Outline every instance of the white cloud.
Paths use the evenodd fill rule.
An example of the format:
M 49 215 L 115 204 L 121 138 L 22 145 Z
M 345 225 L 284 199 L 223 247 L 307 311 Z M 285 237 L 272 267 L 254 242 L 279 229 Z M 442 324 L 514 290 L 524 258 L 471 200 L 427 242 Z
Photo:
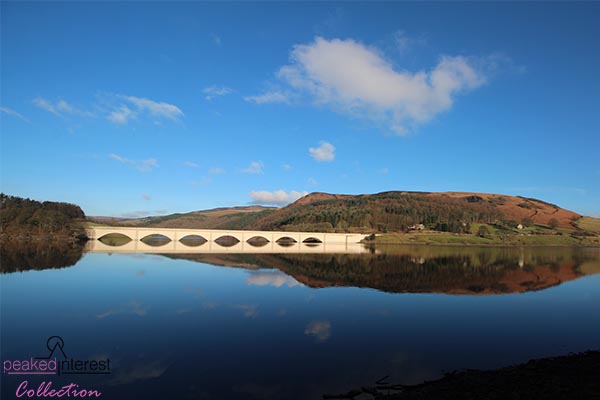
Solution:
M 318 182 L 313 178 L 308 178 L 307 180 L 308 184 L 314 187 L 318 186 Z
M 7 107 L 0 106 L 0 112 L 16 117 L 20 119 L 25 122 L 30 123 L 30 121 L 21 114 L 16 111 L 11 109 Z
M 385 167 L 377 171 L 380 174 L 388 174 L 389 172 L 389 168 Z
M 202 90 L 205 95 L 205 99 L 209 101 L 217 97 L 219 97 L 227 95 L 233 93 L 233 89 L 223 86 L 219 86 L 213 85 L 208 87 L 207 87 Z
M 125 158 L 113 153 L 112 153 L 108 155 L 108 157 L 116 160 L 123 163 L 133 163 L 133 161 Z
M 184 161 L 184 165 L 191 168 L 198 168 L 199 166 L 198 164 L 190 161 L 186 161 L 185 163 Z
M 278 77 L 297 91 L 308 94 L 319 104 L 329 106 L 339 112 L 385 124 L 390 130 L 398 134 L 405 134 L 409 127 L 428 121 L 439 113 L 450 109 L 457 94 L 479 87 L 486 82 L 486 77 L 481 69 L 476 66 L 474 60 L 461 56 L 442 56 L 437 65 L 429 71 L 420 71 L 412 72 L 400 69 L 395 70 L 390 62 L 384 59 L 377 50 L 350 39 L 346 40 L 335 39 L 329 40 L 317 36 L 313 43 L 294 46 L 290 56 L 291 63 L 281 68 L 278 73 Z
M 136 118 L 136 113 L 124 105 L 120 105 L 117 109 L 110 112 L 107 118 L 110 121 L 117 124 L 125 124 L 131 119 Z
M 148 194 L 143 194 L 142 197 L 144 200 L 151 200 L 152 198 L 152 196 Z
M 252 199 L 254 203 L 261 204 L 284 205 L 292 202 L 297 200 L 302 197 L 309 193 L 305 191 L 301 192 L 293 190 L 289 192 L 282 190 L 277 190 L 272 192 L 268 191 L 253 191 L 249 194 Z
M 248 96 L 244 97 L 244 100 L 257 104 L 278 103 L 288 103 L 289 101 L 287 95 L 279 91 L 273 91 L 269 92 L 266 92 L 260 95 Z
M 283 170 L 287 172 L 292 170 L 292 166 L 289 164 L 285 164 L 282 166 Z
M 152 172 L 155 168 L 160 167 L 156 159 L 152 158 L 144 160 L 132 160 L 118 155 L 111 152 L 108 157 L 115 160 L 127 165 L 141 172 Z
M 263 168 L 263 163 L 259 161 L 257 162 L 255 161 L 250 163 L 250 165 L 246 168 L 242 170 L 242 172 L 252 174 L 262 174 L 264 173 Z
M 40 108 L 45 110 L 58 116 L 60 116 L 54 104 L 53 104 L 49 101 L 45 99 L 39 97 L 32 100 L 33 104 L 39 107 Z
M 209 169 L 208 173 L 211 174 L 215 175 L 224 174 L 226 173 L 225 169 L 218 167 L 213 167 Z
M 71 115 L 75 115 L 87 117 L 93 117 L 94 113 L 87 111 L 81 110 L 75 107 L 63 100 L 59 100 L 55 102 L 46 99 L 41 97 L 38 97 L 32 100 L 34 105 L 57 116 Z
M 72 106 L 63 100 L 59 100 L 56 104 L 57 109 L 60 111 L 68 113 L 73 113 L 75 110 Z
M 334 160 L 335 156 L 334 151 L 335 153 L 335 147 L 330 143 L 321 140 L 319 147 L 315 148 L 309 148 L 309 152 L 312 158 L 320 162 L 330 162 Z
M 150 114 L 151 116 L 170 119 L 177 122 L 184 114 L 176 105 L 163 102 L 159 102 L 146 98 L 142 98 L 133 96 L 119 95 L 118 98 L 126 101 L 133 105 L 139 113 L 145 112 Z
M 331 335 L 331 323 L 328 321 L 311 321 L 306 327 L 304 333 L 306 335 L 315 337 L 318 342 L 323 342 L 329 339 Z
M 138 170 L 141 172 L 152 172 L 153 169 L 159 166 L 156 159 L 146 159 L 148 160 L 143 160 L 137 163 L 136 168 Z

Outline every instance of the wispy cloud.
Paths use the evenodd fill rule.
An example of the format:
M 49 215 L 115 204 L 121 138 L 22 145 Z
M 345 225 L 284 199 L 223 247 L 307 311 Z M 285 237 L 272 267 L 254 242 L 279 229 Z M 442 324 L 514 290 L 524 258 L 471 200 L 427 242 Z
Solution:
M 144 200 L 151 200 L 152 198 L 152 196 L 148 194 L 143 194 L 142 197 Z
M 379 174 L 388 174 L 389 172 L 389 168 L 385 167 L 380 169 L 377 171 Z
M 73 105 L 61 99 L 56 101 L 49 100 L 42 97 L 38 97 L 32 100 L 33 104 L 40 108 L 57 116 L 62 117 L 68 116 L 93 117 L 99 115 L 115 124 L 124 125 L 133 120 L 140 119 L 145 116 L 153 118 L 155 124 L 160 124 L 162 119 L 166 119 L 174 121 L 179 121 L 184 115 L 183 111 L 175 105 L 146 98 L 119 94 L 104 93 L 100 97 L 100 102 L 94 105 L 95 112 L 84 110 Z
M 278 91 L 269 91 L 271 92 L 266 92 L 262 94 L 253 96 L 248 96 L 244 97 L 244 100 L 257 104 L 280 103 L 288 103 L 289 99 L 287 95 L 282 92 Z
M 222 40 L 220 36 L 216 34 L 212 33 L 210 35 L 212 40 L 214 44 L 220 47 L 222 46 Z
M 0 112 L 4 113 L 8 115 L 16 117 L 27 123 L 30 123 L 30 121 L 21 114 L 16 111 L 11 109 L 7 107 L 0 106 Z
M 310 177 L 312 178 L 308 178 L 307 181 L 308 184 L 314 187 L 318 186 L 318 180 L 317 182 L 314 178 Z
M 129 103 L 136 108 L 138 113 L 146 113 L 154 117 L 170 119 L 170 120 L 177 121 L 184 116 L 184 112 L 175 105 L 164 102 L 155 101 L 147 98 L 123 95 L 118 95 L 119 98 Z
M 417 37 L 409 36 L 406 32 L 402 30 L 397 30 L 393 35 L 392 39 L 395 46 L 398 51 L 402 54 L 406 53 L 409 50 L 415 46 L 419 45 L 423 45 L 427 42 L 424 37 Z
M 226 172 L 226 170 L 222 168 L 218 167 L 213 167 L 208 170 L 209 175 L 210 174 L 216 175 L 225 174 Z
M 301 192 L 293 190 L 289 192 L 282 190 L 271 191 L 253 191 L 249 193 L 250 196 L 255 204 L 285 205 L 292 202 L 297 200 L 302 197 L 309 193 L 305 191 Z
M 128 107 L 123 104 L 116 109 L 112 111 L 108 114 L 106 118 L 110 121 L 117 124 L 126 124 L 131 119 L 136 118 L 136 113 Z
M 135 168 L 141 172 L 152 172 L 155 168 L 159 166 L 156 159 L 149 159 L 145 160 L 141 160 Z
M 197 181 L 192 181 L 192 185 L 197 186 L 206 186 L 212 183 L 213 182 L 212 178 L 206 178 L 204 177 Z
M 233 93 L 233 89 L 223 86 L 211 85 L 213 86 L 205 87 L 202 91 L 205 95 L 205 99 L 208 101 L 212 100 L 217 97 L 220 97 L 228 95 L 232 93 Z
M 405 69 L 395 69 L 392 64 L 383 57 L 378 49 L 367 46 L 351 39 L 344 40 L 336 39 L 328 40 L 318 36 L 313 43 L 294 45 L 290 55 L 290 64 L 280 68 L 277 75 L 279 79 L 297 92 L 305 94 L 314 100 L 316 104 L 328 106 L 338 112 L 384 124 L 389 130 L 397 134 L 405 134 L 410 127 L 429 121 L 438 114 L 451 108 L 457 95 L 478 88 L 487 82 L 486 68 L 493 68 L 494 61 L 489 59 L 459 56 L 442 56 L 434 67 L 429 71 L 418 71 L 412 72 Z
M 331 323 L 328 321 L 311 321 L 306 327 L 304 333 L 306 335 L 315 337 L 318 342 L 323 342 L 329 339 L 331 335 Z
M 200 166 L 197 163 L 189 161 L 185 161 L 187 162 L 184 162 L 184 164 L 186 167 L 193 168 L 197 168 Z
M 160 209 L 162 210 L 142 210 L 134 211 L 123 213 L 120 216 L 124 218 L 142 218 L 155 215 L 163 215 L 168 213 L 168 210 Z
M 335 147 L 330 143 L 321 140 L 319 147 L 315 148 L 309 148 L 309 152 L 312 158 L 320 162 L 330 162 L 334 160 L 335 156 Z
M 54 104 L 53 104 L 49 101 L 45 99 L 39 97 L 32 100 L 33 104 L 42 109 L 54 114 L 58 116 L 60 116 Z
M 289 164 L 285 164 L 282 166 L 283 170 L 287 172 L 292 170 L 292 166 Z
M 121 163 L 129 166 L 141 172 L 147 173 L 152 172 L 155 168 L 160 167 L 156 159 L 152 158 L 144 160 L 132 160 L 118 155 L 111 152 L 108 157 Z
M 67 115 L 74 115 L 86 117 L 93 117 L 95 113 L 83 110 L 76 107 L 63 100 L 52 101 L 41 97 L 38 97 L 32 100 L 33 104 L 40 108 L 53 114 L 60 117 Z
M 263 168 L 264 166 L 262 162 L 258 161 L 252 161 L 248 167 L 243 169 L 242 172 L 250 174 L 262 174 L 264 173 Z

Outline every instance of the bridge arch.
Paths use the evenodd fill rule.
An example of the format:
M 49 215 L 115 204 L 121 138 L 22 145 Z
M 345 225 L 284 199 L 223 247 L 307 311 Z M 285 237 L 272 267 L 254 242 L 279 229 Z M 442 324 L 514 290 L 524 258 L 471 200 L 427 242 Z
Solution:
M 320 239 L 316 237 L 308 237 L 302 241 L 302 243 L 309 244 L 320 244 L 324 242 Z
M 152 233 L 150 234 L 145 236 L 140 239 L 141 242 L 149 246 L 156 247 L 160 247 L 166 245 L 171 242 L 173 241 L 172 238 L 167 235 L 160 233 Z
M 214 242 L 223 247 L 231 247 L 241 242 L 242 241 L 238 238 L 232 235 L 227 234 L 222 236 L 221 236 L 214 240 Z
M 279 245 L 283 247 L 289 247 L 299 242 L 297 240 L 290 236 L 280 236 L 275 242 Z
M 187 234 L 189 235 L 184 236 L 179 239 L 179 242 L 185 246 L 192 247 L 198 247 L 208 242 L 208 240 L 202 236 L 201 235 L 191 234 Z
M 107 233 L 97 239 L 104 244 L 109 246 L 116 247 L 122 246 L 132 241 L 133 239 L 125 234 L 119 233 Z
M 246 244 L 247 243 L 254 247 L 262 247 L 271 242 L 266 238 L 262 236 L 256 235 L 246 240 Z

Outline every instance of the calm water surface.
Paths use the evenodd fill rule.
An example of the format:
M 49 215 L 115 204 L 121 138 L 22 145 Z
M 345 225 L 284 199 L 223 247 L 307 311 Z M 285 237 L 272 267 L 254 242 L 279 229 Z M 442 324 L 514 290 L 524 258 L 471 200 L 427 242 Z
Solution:
M 13 253 L 3 250 L 1 284 L 1 355 L 3 361 L 50 355 L 45 343 L 54 334 L 62 337 L 67 358 L 86 360 L 110 360 L 110 375 L 2 375 L 2 399 L 15 398 L 16 387 L 25 380 L 36 389 L 43 380 L 59 387 L 74 382 L 81 388 L 100 390 L 104 399 L 142 398 L 147 399 L 319 399 L 325 393 L 339 393 L 371 383 L 386 375 L 396 383 L 414 383 L 439 377 L 444 371 L 468 368 L 495 368 L 536 358 L 600 348 L 600 250 L 552 248 L 502 249 L 423 247 L 389 248 L 361 255 L 226 254 L 151 255 L 141 254 L 85 254 L 80 258 L 74 250 L 21 249 Z M 64 356 L 55 350 L 58 360 Z

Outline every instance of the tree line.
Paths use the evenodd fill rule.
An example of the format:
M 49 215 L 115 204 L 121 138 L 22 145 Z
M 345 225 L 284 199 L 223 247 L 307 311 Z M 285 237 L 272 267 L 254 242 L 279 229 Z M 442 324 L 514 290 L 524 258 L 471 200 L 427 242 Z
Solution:
M 80 240 L 86 238 L 84 226 L 85 214 L 79 206 L 69 203 L 45 201 L 43 202 L 0 193 L 0 237 L 5 238 L 67 238 L 75 240 Z

